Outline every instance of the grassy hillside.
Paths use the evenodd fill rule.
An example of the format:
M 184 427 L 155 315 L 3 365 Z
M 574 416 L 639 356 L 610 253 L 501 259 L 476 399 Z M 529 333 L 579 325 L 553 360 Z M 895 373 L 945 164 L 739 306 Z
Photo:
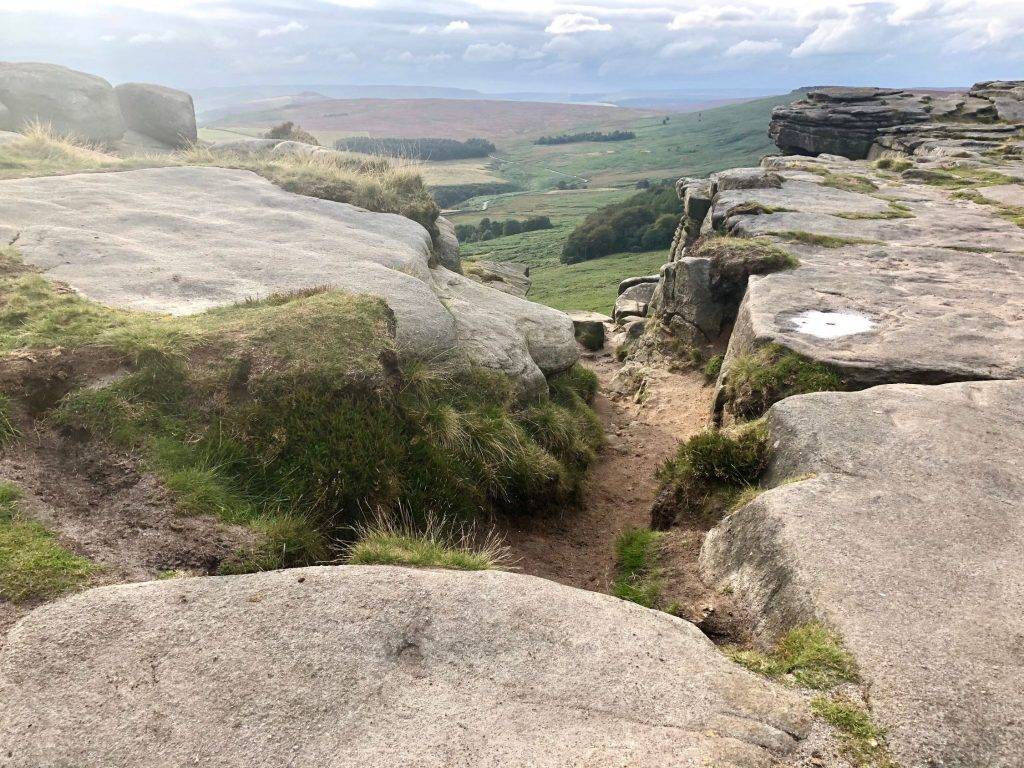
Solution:
M 668 123 L 663 123 L 663 116 L 646 116 L 625 127 L 637 134 L 634 140 L 610 143 L 587 142 L 574 144 L 543 146 L 520 142 L 509 146 L 500 154 L 499 173 L 526 188 L 541 189 L 550 187 L 566 177 L 581 177 L 587 179 L 591 186 L 621 185 L 645 178 L 653 180 L 672 179 L 687 175 L 700 176 L 725 168 L 754 164 L 763 155 L 775 150 L 766 133 L 772 108 L 793 101 L 793 94 L 735 104 L 699 112 L 670 115 Z M 591 126 L 579 126 L 581 131 Z

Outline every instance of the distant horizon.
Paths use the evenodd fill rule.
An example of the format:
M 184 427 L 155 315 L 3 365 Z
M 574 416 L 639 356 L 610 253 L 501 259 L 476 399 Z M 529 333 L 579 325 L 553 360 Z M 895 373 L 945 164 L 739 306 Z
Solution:
M 451 87 L 484 93 L 599 94 L 627 91 L 774 94 L 821 84 L 932 88 L 966 87 L 979 80 L 1024 77 L 1024 4 L 1014 0 L 879 0 L 737 0 L 715 8 L 695 1 L 593 0 L 585 5 L 524 0 L 115 0 L 82 3 L 77 0 L 0 0 L 0 50 L 4 61 L 46 61 L 99 75 L 115 83 L 131 81 L 155 82 L 195 92 L 212 88 L 287 87 L 309 84 L 376 87 Z

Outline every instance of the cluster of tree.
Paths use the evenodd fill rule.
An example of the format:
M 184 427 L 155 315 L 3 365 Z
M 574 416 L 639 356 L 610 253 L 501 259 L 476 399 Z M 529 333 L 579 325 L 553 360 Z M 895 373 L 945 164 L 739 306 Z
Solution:
M 297 126 L 291 120 L 272 127 L 264 134 L 264 138 L 282 140 L 288 140 L 300 142 L 318 146 L 319 142 L 312 134 Z
M 586 181 L 581 179 L 577 179 L 560 179 L 556 185 L 556 189 L 563 190 L 571 190 L 584 189 L 588 186 Z
M 456 226 L 456 234 L 460 242 L 467 243 L 488 240 L 503 236 L 513 235 L 532 231 L 552 228 L 552 224 L 548 216 L 536 216 L 523 220 L 508 219 L 503 221 L 494 220 L 484 217 L 477 225 L 467 224 L 460 224 Z
M 636 138 L 636 134 L 631 131 L 614 130 L 609 132 L 600 132 L 596 131 L 565 134 L 539 137 L 534 143 L 538 145 L 553 145 L 583 142 L 609 142 L 630 140 Z
M 495 145 L 485 139 L 473 138 L 463 141 L 444 138 L 422 138 L 416 139 L 392 138 L 350 137 L 337 140 L 335 145 L 337 149 L 363 153 L 375 154 L 412 159 L 437 161 L 485 157 L 496 151 Z
M 476 196 L 497 194 L 518 191 L 519 187 L 511 183 L 505 182 L 481 182 L 473 183 L 446 185 L 431 187 L 430 191 L 439 207 L 443 208 L 450 208 L 464 201 Z
M 682 204 L 671 184 L 658 184 L 619 203 L 606 206 L 591 214 L 569 235 L 560 258 L 563 263 L 575 263 L 619 252 L 659 250 L 670 246 L 682 212 Z

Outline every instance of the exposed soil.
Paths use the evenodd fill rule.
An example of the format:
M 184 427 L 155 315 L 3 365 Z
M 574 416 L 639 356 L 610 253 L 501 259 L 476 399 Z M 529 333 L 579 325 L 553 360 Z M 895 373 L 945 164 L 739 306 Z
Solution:
M 155 579 L 168 570 L 200 575 L 215 573 L 221 561 L 240 548 L 254 545 L 254 535 L 249 528 L 225 525 L 211 516 L 184 516 L 177 509 L 169 493 L 152 474 L 146 472 L 130 458 L 107 451 L 96 442 L 80 443 L 36 424 L 36 428 L 0 457 L 0 479 L 14 482 L 25 495 L 18 505 L 27 518 L 38 520 L 54 531 L 62 545 L 101 566 L 89 586 Z M 36 605 L 26 602 L 16 605 L 0 599 L 0 644 L 10 625 Z
M 584 357 L 583 363 L 597 374 L 601 386 L 594 404 L 609 441 L 590 470 L 580 506 L 553 516 L 504 522 L 503 529 L 520 571 L 591 591 L 609 592 L 615 576 L 615 541 L 622 532 L 630 528 L 650 526 L 650 510 L 659 490 L 656 471 L 677 449 L 679 442 L 707 427 L 711 419 L 713 389 L 698 371 L 671 372 L 661 367 L 650 368 L 642 401 L 636 404 L 632 397 L 612 394 L 612 379 L 621 366 L 607 351 Z M 696 562 L 705 530 L 683 526 L 667 532 L 663 552 L 663 606 L 673 605 L 673 612 L 699 625 L 714 640 L 737 640 L 744 634 L 740 628 L 745 625 L 724 596 L 712 592 L 699 577 Z

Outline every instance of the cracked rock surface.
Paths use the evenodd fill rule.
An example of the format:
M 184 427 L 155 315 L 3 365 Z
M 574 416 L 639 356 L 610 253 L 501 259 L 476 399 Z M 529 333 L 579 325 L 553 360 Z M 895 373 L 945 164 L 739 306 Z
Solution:
M 83 768 L 123 765 L 153 768 L 196 763 L 231 768 L 278 768 L 283 765 L 370 766 L 702 766 L 709 768 L 769 768 L 809 733 L 810 717 L 799 695 L 732 664 L 692 624 L 627 602 L 533 577 L 493 571 L 476 573 L 369 566 L 338 566 L 97 588 L 36 610 L 13 629 L 0 658 L 0 731 L 5 737 L 0 763 L 4 767 L 70 764 Z
M 700 559 L 705 576 L 743 601 L 757 618 L 756 631 L 766 640 L 813 619 L 836 628 L 859 663 L 876 721 L 888 730 L 887 741 L 902 768 L 1024 766 L 1024 509 L 1024 381 L 997 381 L 928 386 L 890 385 L 855 393 L 820 393 L 789 398 L 771 408 L 767 419 L 774 456 L 763 484 L 770 489 L 724 520 L 707 536 Z

